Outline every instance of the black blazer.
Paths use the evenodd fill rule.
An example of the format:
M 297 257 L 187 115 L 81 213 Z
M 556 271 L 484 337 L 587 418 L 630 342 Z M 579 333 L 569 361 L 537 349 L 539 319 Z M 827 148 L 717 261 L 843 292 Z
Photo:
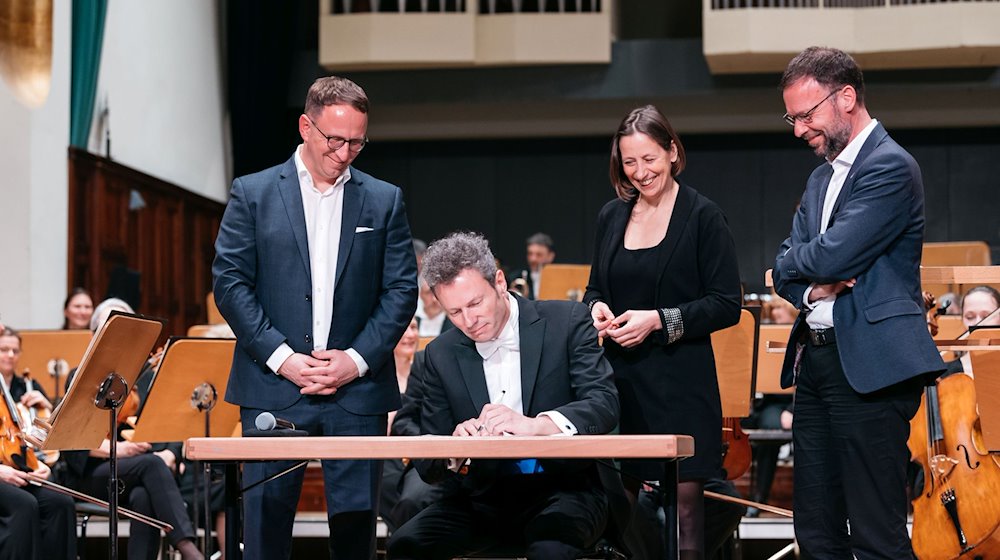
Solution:
M 530 301 L 515 295 L 519 310 L 522 398 L 526 416 L 533 417 L 544 411 L 558 411 L 575 425 L 581 435 L 606 434 L 616 427 L 619 417 L 618 395 L 613 382 L 613 373 L 597 340 L 597 334 L 587 310 L 582 304 L 565 301 Z M 423 434 L 451 435 L 457 424 L 478 416 L 489 400 L 482 359 L 476 350 L 474 342 L 458 329 L 452 329 L 438 337 L 426 347 L 421 420 L 421 430 Z M 477 460 L 471 465 L 468 476 L 461 476 L 461 486 L 466 490 L 478 493 L 493 482 L 495 461 Z M 456 477 L 443 460 L 415 461 L 422 477 L 429 482 L 438 482 Z M 551 472 L 571 468 L 578 470 L 590 462 L 575 461 L 573 468 L 562 462 L 544 461 L 545 469 Z
M 679 343 L 706 346 L 710 354 L 710 333 L 738 323 L 741 307 L 741 290 L 735 244 L 724 214 L 716 204 L 686 185 L 681 184 L 665 238 L 665 246 L 654 266 L 659 271 L 655 308 L 680 308 L 685 333 Z M 622 248 L 625 229 L 635 202 L 628 203 L 615 199 L 606 204 L 599 214 L 594 256 L 589 283 L 583 300 L 589 305 L 596 299 L 607 303 L 616 314 L 627 310 L 616 308 L 608 283 L 610 264 L 615 253 Z M 653 342 L 667 344 L 667 331 L 663 329 L 657 332 Z
M 423 399 L 423 382 L 425 363 L 425 356 L 424 351 L 417 351 L 414 356 L 409 375 L 405 392 L 401 395 L 402 405 L 393 420 L 393 424 L 390 428 L 390 435 L 397 436 L 415 436 L 421 434 L 420 425 L 421 406 Z

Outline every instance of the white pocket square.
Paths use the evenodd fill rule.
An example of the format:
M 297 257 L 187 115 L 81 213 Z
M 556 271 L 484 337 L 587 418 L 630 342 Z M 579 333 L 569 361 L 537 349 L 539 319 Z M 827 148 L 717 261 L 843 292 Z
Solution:
M 356 235 L 358 233 L 363 233 L 373 231 L 373 228 L 369 227 L 359 226 L 360 227 L 356 227 L 355 231 Z

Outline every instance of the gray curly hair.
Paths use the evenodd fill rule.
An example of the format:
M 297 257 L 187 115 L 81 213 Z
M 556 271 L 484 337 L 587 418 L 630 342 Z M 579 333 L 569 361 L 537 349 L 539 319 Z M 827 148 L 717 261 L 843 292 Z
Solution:
M 470 269 L 479 272 L 486 281 L 492 284 L 495 280 L 497 271 L 496 261 L 487 241 L 481 234 L 469 232 L 454 232 L 432 243 L 427 249 L 423 258 L 421 277 L 433 291 L 438 285 L 451 283 L 463 270 Z

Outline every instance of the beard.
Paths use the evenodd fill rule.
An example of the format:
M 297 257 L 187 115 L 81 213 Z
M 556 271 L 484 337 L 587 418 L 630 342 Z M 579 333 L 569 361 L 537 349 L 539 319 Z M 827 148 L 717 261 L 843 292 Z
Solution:
M 850 141 L 852 129 L 850 123 L 839 115 L 836 118 L 829 128 L 823 130 L 825 141 L 821 146 L 816 149 L 816 153 L 828 161 L 832 161 L 840 154 Z

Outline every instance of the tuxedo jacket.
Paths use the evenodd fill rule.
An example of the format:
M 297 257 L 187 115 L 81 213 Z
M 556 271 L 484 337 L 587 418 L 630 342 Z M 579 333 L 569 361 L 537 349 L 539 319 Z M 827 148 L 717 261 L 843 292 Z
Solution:
M 878 124 L 864 143 L 837 198 L 826 233 L 819 235 L 822 207 L 834 168 L 826 162 L 812 173 L 793 221 L 791 235 L 781 244 L 772 273 L 777 293 L 804 311 L 803 294 L 810 283 L 824 284 L 855 278 L 857 285 L 838 294 L 833 310 L 838 352 L 847 380 L 856 391 L 866 394 L 920 375 L 941 372 L 945 367 L 925 324 L 919 273 L 924 231 L 924 199 L 921 172 L 915 160 Z M 798 372 L 796 356 L 807 333 L 806 313 L 801 313 L 793 326 L 780 378 L 783 388 L 794 385 Z
M 522 399 L 525 416 L 533 417 L 544 411 L 559 411 L 573 424 L 581 435 L 606 434 L 616 427 L 619 416 L 618 398 L 610 365 L 604 357 L 587 308 L 583 304 L 566 301 L 530 301 L 515 295 L 519 310 L 519 323 Z M 484 374 L 483 361 L 472 340 L 456 328 L 443 333 L 425 348 L 420 428 L 423 434 L 451 435 L 457 424 L 479 416 L 482 409 L 490 400 Z M 458 475 L 448 470 L 444 460 L 417 461 L 417 468 L 424 479 L 431 483 L 449 479 L 471 493 L 482 491 L 494 481 L 496 461 L 473 460 L 467 475 Z M 574 471 L 587 466 L 589 462 L 541 461 L 546 472 Z
M 282 343 L 287 343 L 295 352 L 309 354 L 313 348 L 312 286 L 308 242 L 302 198 L 293 157 L 283 164 L 235 180 L 216 241 L 216 257 L 213 264 L 214 294 L 219 309 L 238 337 L 225 400 L 244 407 L 274 410 L 285 409 L 300 400 L 299 387 L 270 371 L 265 362 Z M 416 266 L 411 237 L 400 189 L 351 167 L 351 178 L 345 185 L 331 328 L 326 349 L 355 349 L 371 368 L 365 376 L 340 388 L 331 398 L 354 414 L 379 414 L 398 408 L 400 402 L 391 351 L 414 315 L 417 295 Z

